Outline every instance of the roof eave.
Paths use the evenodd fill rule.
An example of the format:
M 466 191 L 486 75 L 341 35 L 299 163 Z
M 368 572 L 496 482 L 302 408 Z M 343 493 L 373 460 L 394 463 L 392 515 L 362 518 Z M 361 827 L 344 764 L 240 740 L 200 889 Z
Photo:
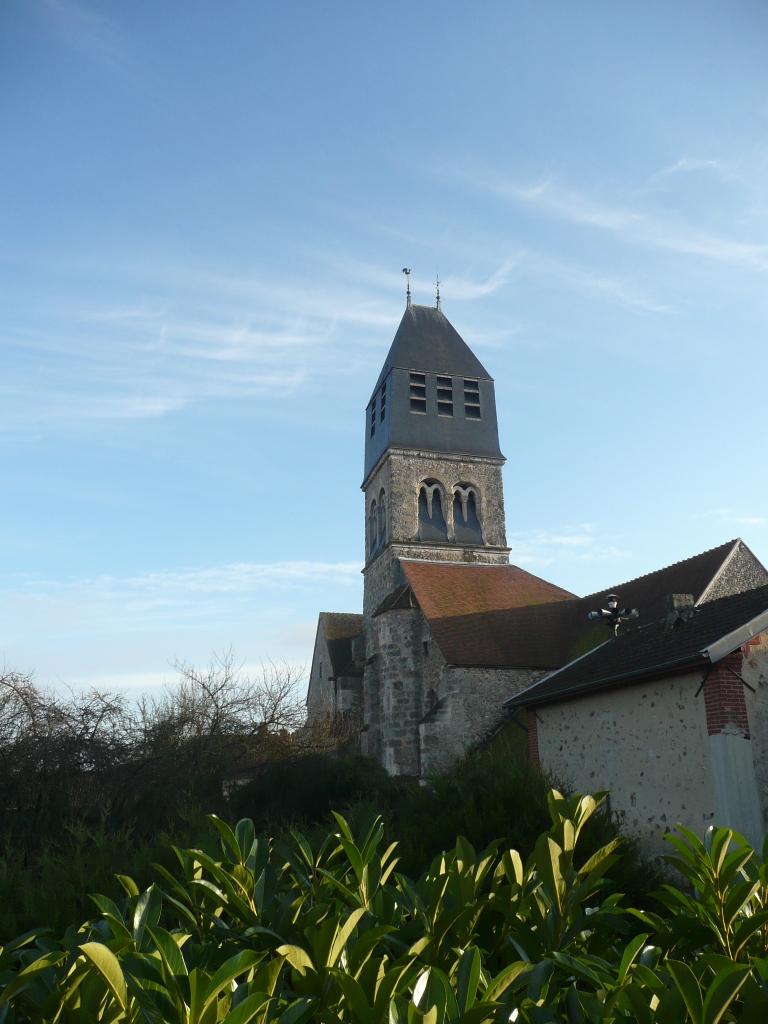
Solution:
M 706 652 L 700 652 L 692 656 L 690 655 L 657 666 L 642 668 L 630 672 L 617 674 L 598 680 L 593 680 L 571 687 L 565 687 L 561 690 L 549 693 L 538 698 L 531 692 L 538 684 L 505 701 L 503 706 L 509 711 L 521 707 L 537 707 L 584 695 L 626 682 L 639 681 L 645 679 L 656 678 L 667 673 L 678 674 L 688 668 L 694 668 L 706 662 Z M 527 692 L 530 696 L 525 699 Z

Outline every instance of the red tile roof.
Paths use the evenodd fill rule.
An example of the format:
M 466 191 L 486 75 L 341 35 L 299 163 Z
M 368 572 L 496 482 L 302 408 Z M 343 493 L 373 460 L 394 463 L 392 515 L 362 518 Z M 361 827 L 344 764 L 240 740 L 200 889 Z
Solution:
M 363 632 L 363 615 L 355 613 L 339 613 L 321 612 L 319 617 L 322 625 L 326 641 L 346 639 L 351 639 Z
M 448 664 L 460 665 L 560 667 L 565 659 L 552 652 L 552 637 L 563 633 L 547 626 L 539 613 L 550 608 L 549 618 L 559 619 L 563 607 L 579 601 L 575 595 L 513 565 L 441 564 L 403 560 L 402 565 L 405 576 L 429 624 L 432 635 Z
M 402 560 L 403 571 L 427 619 L 450 617 L 516 608 L 574 599 L 578 596 L 513 565 L 490 565 L 458 563 L 447 564 Z

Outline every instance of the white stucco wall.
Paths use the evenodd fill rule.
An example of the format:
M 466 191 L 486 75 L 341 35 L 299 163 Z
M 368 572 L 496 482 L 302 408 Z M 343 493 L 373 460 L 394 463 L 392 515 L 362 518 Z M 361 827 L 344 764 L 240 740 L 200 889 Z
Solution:
M 712 775 L 703 695 L 695 696 L 703 677 L 700 672 L 665 680 L 592 694 L 583 698 L 537 709 L 539 751 L 542 764 L 573 784 L 577 792 L 611 791 L 611 808 L 630 834 L 637 835 L 653 852 L 670 852 L 669 845 L 661 840 L 679 822 L 700 835 L 715 820 L 716 798 Z
M 756 692 L 746 689 L 745 694 L 752 744 L 752 751 L 759 798 L 762 814 L 762 826 L 764 831 L 768 830 L 768 634 L 764 633 L 752 643 L 743 647 L 742 677 Z

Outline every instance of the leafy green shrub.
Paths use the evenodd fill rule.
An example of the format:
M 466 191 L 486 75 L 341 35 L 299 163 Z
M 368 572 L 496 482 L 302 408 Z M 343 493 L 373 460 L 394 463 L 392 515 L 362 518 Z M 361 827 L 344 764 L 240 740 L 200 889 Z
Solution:
M 316 848 L 323 843 L 334 808 L 342 813 L 358 831 L 380 814 L 390 836 L 399 843 L 400 869 L 414 878 L 426 871 L 434 857 L 454 845 L 456 834 L 468 835 L 480 848 L 499 837 L 527 858 L 548 821 L 547 790 L 556 783 L 511 752 L 502 750 L 468 757 L 447 774 L 433 779 L 426 786 L 391 778 L 376 760 L 360 756 L 333 758 L 314 754 L 282 760 L 265 767 L 252 782 L 235 791 L 230 800 L 235 816 L 252 818 L 259 831 L 283 832 L 294 826 L 302 829 Z M 114 874 L 119 871 L 132 875 L 143 888 L 151 882 L 153 861 L 170 868 L 174 858 L 170 844 L 201 846 L 211 853 L 212 829 L 201 811 L 176 813 L 175 820 L 160 828 L 152 811 L 138 826 L 121 824 L 110 814 L 90 822 L 75 819 L 59 830 L 59 838 L 9 844 L 0 855 L 0 942 L 34 925 L 45 925 L 59 932 L 83 918 L 89 905 L 87 893 L 96 889 L 116 901 L 121 892 Z M 667 879 L 655 863 L 642 857 L 634 840 L 624 843 L 622 860 L 611 869 L 611 883 L 634 907 L 659 909 L 649 895 Z M 600 811 L 589 820 L 581 844 L 591 853 L 618 836 L 620 830 Z
M 322 842 L 333 810 L 339 811 L 358 831 L 380 814 L 390 836 L 397 841 L 401 870 L 414 877 L 427 870 L 434 857 L 453 846 L 457 835 L 471 836 L 474 845 L 483 847 L 498 837 L 527 857 L 550 820 L 546 796 L 553 787 L 564 789 L 561 783 L 508 748 L 500 747 L 491 751 L 467 756 L 448 772 L 430 779 L 425 785 L 390 777 L 377 760 L 359 755 L 334 758 L 321 754 L 286 759 L 263 768 L 256 779 L 236 791 L 230 802 L 234 818 L 250 817 L 259 829 L 279 830 L 296 826 L 309 831 L 310 841 Z M 626 841 L 622 861 L 612 871 L 612 883 L 636 906 L 651 908 L 655 906 L 649 895 L 667 879 L 656 861 L 644 856 L 637 841 Z M 617 825 L 602 810 L 589 821 L 583 840 L 585 849 L 595 851 L 621 834 Z
M 128 828 L 116 829 L 103 818 L 95 826 L 75 821 L 65 829 L 60 840 L 37 844 L 31 849 L 9 844 L 0 855 L 0 944 L 29 928 L 44 926 L 58 933 L 87 916 L 93 906 L 88 893 L 98 891 L 117 901 L 123 893 L 115 872 L 121 870 L 135 878 L 142 887 L 148 886 L 154 876 L 154 863 L 170 868 L 177 862 L 171 844 L 200 846 L 214 854 L 216 849 L 216 831 L 204 814 L 192 815 L 171 833 L 159 832 L 147 841 Z
M 284 759 L 262 766 L 253 780 L 235 790 L 230 799 L 233 818 L 250 817 L 258 828 L 300 823 L 304 826 L 328 821 L 332 810 L 345 808 L 361 801 L 391 799 L 400 789 L 377 760 L 360 755 L 337 757 L 312 753 Z
M 479 853 L 462 837 L 416 881 L 398 872 L 397 844 L 386 845 L 379 820 L 355 837 L 344 817 L 315 851 L 299 832 L 281 844 L 258 838 L 252 820 L 241 820 L 234 830 L 215 818 L 222 852 L 213 856 L 196 849 L 177 850 L 179 873 L 158 868 L 164 884 L 141 891 L 129 877 L 120 877 L 126 895 L 120 902 L 94 895 L 98 915 L 56 941 L 38 933 L 22 936 L 0 951 L 0 1017 L 1 1021 L 134 1022 L 181 1024 L 336 1024 L 532 1024 L 621 1021 L 643 1024 L 717 1024 L 722 1020 L 751 1024 L 768 1019 L 768 867 L 738 834 L 710 828 L 704 843 L 687 831 L 677 840 L 675 864 L 697 888 L 695 900 L 667 885 L 661 896 L 675 916 L 669 919 L 621 906 L 620 896 L 607 894 L 606 876 L 617 861 L 621 838 L 584 858 L 584 837 L 605 795 L 566 798 L 554 790 L 547 799 L 551 822 L 526 860 L 496 840 Z

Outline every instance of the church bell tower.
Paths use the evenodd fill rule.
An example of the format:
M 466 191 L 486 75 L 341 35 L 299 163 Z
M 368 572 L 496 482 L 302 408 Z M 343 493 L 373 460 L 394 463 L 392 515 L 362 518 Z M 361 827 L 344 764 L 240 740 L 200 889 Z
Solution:
M 436 308 L 411 304 L 409 292 L 407 306 L 369 402 L 365 414 L 365 545 L 363 624 L 365 659 L 363 671 L 361 751 L 379 759 L 393 775 L 422 776 L 421 723 L 430 706 L 428 673 L 438 671 L 434 645 L 430 645 L 427 623 L 406 580 L 409 560 L 437 563 L 471 563 L 481 567 L 508 564 L 502 483 L 503 458 L 499 445 L 493 380 L 442 312 L 438 299 Z
M 438 306 L 411 305 L 409 296 L 407 306 L 368 405 L 365 420 L 365 544 L 366 548 L 364 614 L 368 619 L 385 598 L 402 582 L 400 560 L 415 559 L 442 562 L 508 563 L 502 483 L 503 458 L 499 445 L 493 380 Z

